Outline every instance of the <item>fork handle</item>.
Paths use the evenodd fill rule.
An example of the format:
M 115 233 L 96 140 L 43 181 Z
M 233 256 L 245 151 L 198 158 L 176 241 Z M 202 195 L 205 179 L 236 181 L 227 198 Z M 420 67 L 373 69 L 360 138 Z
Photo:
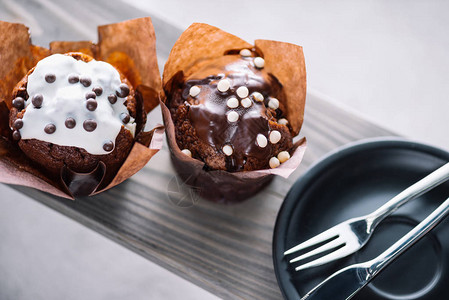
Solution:
M 449 163 L 447 163 L 441 167 L 428 175 L 419 181 L 409 187 L 394 197 L 375 211 L 367 216 L 371 219 L 371 226 L 370 231 L 374 229 L 382 220 L 391 214 L 395 211 L 401 206 L 411 200 L 416 198 L 437 186 L 449 179 Z
M 373 277 L 391 262 L 396 258 L 419 240 L 426 234 L 431 230 L 448 215 L 449 211 L 449 197 L 436 209 L 427 217 L 413 229 L 394 244 L 381 254 L 377 257 L 369 262 L 370 266 L 370 277 Z

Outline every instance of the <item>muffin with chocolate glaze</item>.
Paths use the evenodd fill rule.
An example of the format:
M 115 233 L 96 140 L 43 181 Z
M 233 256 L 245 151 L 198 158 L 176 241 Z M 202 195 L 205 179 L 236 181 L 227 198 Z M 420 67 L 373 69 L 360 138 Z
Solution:
M 307 144 L 305 137 L 292 141 L 299 134 L 303 121 L 306 90 L 306 75 L 304 55 L 301 46 L 272 40 L 255 40 L 253 45 L 216 27 L 202 23 L 195 23 L 183 32 L 173 47 L 164 68 L 162 81 L 166 97 L 161 102 L 161 108 L 166 131 L 167 143 L 169 147 L 174 168 L 186 185 L 191 187 L 202 197 L 215 202 L 226 203 L 237 203 L 250 197 L 261 191 L 277 175 L 287 178 L 300 165 Z
M 286 95 L 280 82 L 271 74 L 264 70 L 264 60 L 255 50 L 243 49 L 238 52 L 231 52 L 222 56 L 203 60 L 193 65 L 189 70 L 185 71 L 183 78 L 175 82 L 171 93 L 168 97 L 167 103 L 174 121 L 176 138 L 178 146 L 185 154 L 202 161 L 211 169 L 233 172 L 240 171 L 250 171 L 277 167 L 283 162 L 290 158 L 290 153 L 293 147 L 292 133 L 288 124 L 285 102 Z
M 78 53 L 68 53 L 64 55 L 55 54 L 43 59 L 18 83 L 13 92 L 13 107 L 10 113 L 10 126 L 13 131 L 12 136 L 26 156 L 48 171 L 49 175 L 56 177 L 60 176 L 62 168 L 66 167 L 74 172 L 87 173 L 95 169 L 101 161 L 106 165 L 106 177 L 113 177 L 128 155 L 133 145 L 136 132 L 136 101 L 132 87 L 124 76 L 111 65 L 105 62 L 95 60 L 86 54 Z

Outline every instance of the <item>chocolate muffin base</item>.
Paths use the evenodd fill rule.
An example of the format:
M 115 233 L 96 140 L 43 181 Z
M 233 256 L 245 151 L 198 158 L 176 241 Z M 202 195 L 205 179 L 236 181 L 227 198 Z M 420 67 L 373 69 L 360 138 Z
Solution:
M 62 146 L 34 139 L 20 140 L 18 144 L 25 155 L 48 171 L 53 176 L 59 176 L 64 165 L 71 170 L 78 173 L 88 173 L 95 169 L 100 161 L 104 163 L 106 167 L 106 175 L 105 180 L 112 179 L 128 155 L 132 147 L 134 140 L 130 132 L 122 127 L 116 139 L 115 143 L 117 146 L 112 152 L 105 155 L 93 155 L 81 148 L 66 146 Z

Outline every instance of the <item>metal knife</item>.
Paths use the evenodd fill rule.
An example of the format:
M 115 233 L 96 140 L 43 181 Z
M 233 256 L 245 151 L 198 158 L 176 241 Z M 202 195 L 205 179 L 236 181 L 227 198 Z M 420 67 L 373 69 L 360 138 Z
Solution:
M 361 289 L 366 285 L 382 270 L 390 263 L 397 258 L 437 225 L 449 214 L 449 197 L 435 210 L 413 229 L 385 251 L 377 257 L 369 261 L 349 266 L 338 271 L 326 279 L 301 298 L 301 300 L 324 300 L 328 299 L 337 300 L 350 299 Z

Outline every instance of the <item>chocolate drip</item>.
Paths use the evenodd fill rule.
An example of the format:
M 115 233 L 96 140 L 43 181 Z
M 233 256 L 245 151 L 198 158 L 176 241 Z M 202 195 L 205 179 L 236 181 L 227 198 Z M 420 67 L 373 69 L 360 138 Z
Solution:
M 268 100 L 271 96 L 277 98 L 282 102 L 283 95 L 282 88 L 277 80 L 265 72 L 255 68 L 251 58 L 243 58 L 239 55 L 226 55 L 210 62 L 200 62 L 196 71 L 188 74 L 183 83 L 173 94 L 170 105 L 173 109 L 182 105 L 187 105 L 189 109 L 188 117 L 194 128 L 199 139 L 213 147 L 217 153 L 221 153 L 223 145 L 230 144 L 233 149 L 233 155 L 224 157 L 227 171 L 242 171 L 249 158 L 268 161 L 271 156 L 275 155 L 273 147 L 269 144 L 263 148 L 257 145 L 256 138 L 258 134 L 262 134 L 268 138 L 270 130 L 269 120 L 274 122 L 283 115 L 280 109 L 274 110 L 267 108 Z M 240 104 L 237 108 L 229 108 L 226 103 L 229 98 L 236 97 L 239 101 L 243 100 L 238 97 L 236 91 L 240 86 L 246 86 L 249 91 L 249 98 L 252 102 L 251 107 L 245 108 Z M 217 88 L 218 82 L 225 78 L 231 81 L 231 88 L 225 92 L 220 92 Z M 227 115 L 231 110 L 238 113 L 240 118 L 235 122 L 228 122 Z M 250 95 L 255 92 L 260 92 L 266 99 L 262 102 L 255 101 Z M 199 86 L 201 90 L 198 96 L 190 97 L 189 92 L 192 86 Z

